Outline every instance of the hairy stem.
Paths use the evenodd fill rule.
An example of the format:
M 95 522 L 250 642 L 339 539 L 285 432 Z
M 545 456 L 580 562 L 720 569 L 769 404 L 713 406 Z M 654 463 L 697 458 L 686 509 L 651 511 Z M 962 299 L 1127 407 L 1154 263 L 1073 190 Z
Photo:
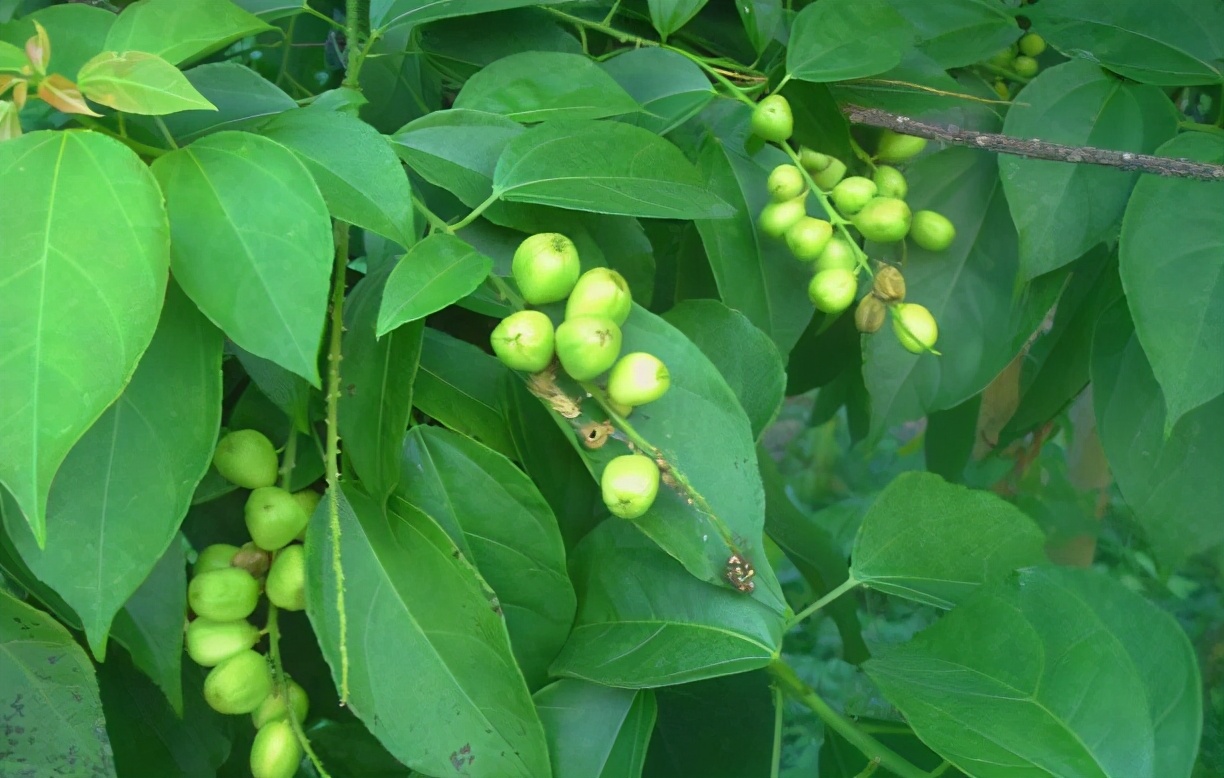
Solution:
M 339 457 L 338 401 L 340 397 L 344 295 L 348 256 L 349 226 L 337 220 L 334 224 L 335 261 L 331 303 L 330 341 L 328 350 L 327 409 L 327 436 L 325 461 L 329 525 L 332 553 L 331 565 L 336 587 L 335 595 L 339 629 L 340 674 L 340 704 L 347 704 L 349 697 L 349 669 L 344 577 L 341 555 L 341 529 L 339 515 L 340 466 Z

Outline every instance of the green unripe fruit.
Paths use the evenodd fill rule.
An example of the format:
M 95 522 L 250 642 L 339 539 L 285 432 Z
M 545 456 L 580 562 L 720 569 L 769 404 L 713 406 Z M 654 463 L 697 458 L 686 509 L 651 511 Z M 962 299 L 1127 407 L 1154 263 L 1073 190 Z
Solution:
M 527 310 L 513 313 L 503 319 L 494 329 L 490 337 L 491 347 L 498 358 L 508 367 L 514 370 L 537 372 L 546 368 L 553 358 L 555 341 L 554 327 L 549 317 L 540 311 Z
M 227 433 L 218 443 L 213 460 L 214 467 L 227 480 L 241 487 L 251 489 L 275 484 L 278 473 L 278 460 L 274 446 L 268 438 L 257 430 L 245 429 Z
M 902 346 L 908 351 L 918 354 L 931 349 L 937 341 L 938 335 L 937 323 L 927 308 L 917 304 L 908 303 L 895 306 L 893 310 L 893 329 Z
M 876 158 L 885 162 L 899 162 L 907 160 L 917 155 L 924 149 L 927 142 L 926 139 L 902 134 L 889 130 L 884 130 L 880 138 L 877 149 Z
M 638 454 L 618 456 L 608 462 L 601 477 L 601 489 L 603 501 L 613 515 L 627 519 L 635 519 L 646 513 L 657 497 L 660 478 L 658 466 L 651 458 Z
M 932 251 L 941 251 L 947 249 L 955 239 L 956 232 L 953 224 L 941 214 L 928 210 L 922 210 L 913 214 L 910 235 L 911 239 L 922 248 Z
M 834 269 L 854 270 L 857 266 L 856 254 L 852 246 L 844 238 L 836 237 L 830 240 L 816 260 L 814 268 L 816 272 Z
M 632 309 L 632 296 L 627 282 L 619 272 L 607 268 L 597 267 L 581 275 L 567 301 L 565 315 L 566 319 L 581 316 L 605 316 L 611 319 L 619 326 L 626 321 Z
M 904 199 L 908 192 L 908 184 L 903 174 L 897 168 L 885 165 L 877 166 L 873 176 L 873 180 L 877 187 L 877 195 Z
M 209 672 L 204 682 L 204 696 L 209 706 L 220 713 L 233 715 L 250 713 L 255 711 L 272 690 L 272 678 L 268 664 L 263 655 L 250 649 L 238 653 L 220 663 Z
M 231 567 L 231 562 L 240 549 L 236 546 L 227 544 L 215 544 L 206 547 L 200 551 L 193 567 L 193 575 L 198 575 L 215 570 Z
M 1046 49 L 1046 43 L 1040 35 L 1030 32 L 1021 37 L 1018 44 L 1020 52 L 1027 57 L 1034 58 L 1043 53 Z
M 1000 79 L 995 82 L 993 87 L 995 92 L 999 95 L 1000 98 L 1006 100 L 1010 98 L 1010 90 L 1006 82 Z
M 793 115 L 788 101 L 782 95 L 770 95 L 759 102 L 754 109 L 751 119 L 751 131 L 756 135 L 767 141 L 780 143 L 789 139 L 793 131 Z
M 857 279 L 852 271 L 839 269 L 820 271 L 811 280 L 808 290 L 809 298 L 818 310 L 831 314 L 837 314 L 847 309 L 854 301 L 857 291 Z
M 304 489 L 293 493 L 293 497 L 303 511 L 308 517 L 312 516 L 322 498 L 321 494 L 311 489 Z
M 259 629 L 245 620 L 220 622 L 199 616 L 189 624 L 185 636 L 185 645 L 188 655 L 194 662 L 204 667 L 212 667 L 244 650 L 251 649 L 259 639 Z
M 244 619 L 254 611 L 259 599 L 259 583 L 248 571 L 234 567 L 230 567 L 200 574 L 193 578 L 188 587 L 188 601 L 192 611 L 199 616 L 220 622 Z
M 811 174 L 814 184 L 823 191 L 830 191 L 840 182 L 845 175 L 847 171 L 846 165 L 841 160 L 834 158 L 830 158 L 830 162 L 823 170 Z
M 1009 68 L 1015 56 L 1015 52 L 1013 47 L 1009 46 L 992 55 L 987 62 L 991 65 L 1001 68 Z
M 578 381 L 590 380 L 612 367 L 620 353 L 622 338 L 621 330 L 611 318 L 600 316 L 581 316 L 565 320 L 556 330 L 556 351 L 562 366 L 571 377 Z
M 798 221 L 786 232 L 785 239 L 792 254 L 801 261 L 811 261 L 817 259 L 829 243 L 832 236 L 832 225 L 824 220 L 805 216 Z
M 1037 74 L 1040 68 L 1039 63 L 1034 58 L 1022 55 L 1015 58 L 1012 64 L 1012 68 L 1017 75 L 1027 78 L 1031 78 Z
M 767 189 L 772 200 L 779 203 L 794 199 L 803 194 L 806 188 L 806 183 L 802 173 L 799 168 L 789 164 L 784 164 L 776 167 L 770 174 L 767 180 Z
M 272 486 L 254 490 L 248 498 L 244 510 L 247 529 L 255 545 L 266 551 L 278 550 L 291 541 L 306 527 L 309 517 L 290 493 L 278 487 Z
M 290 723 L 285 720 L 271 722 L 258 730 L 252 743 L 250 757 L 250 767 L 252 778 L 291 778 L 296 774 L 303 755 L 303 751 Z
M 844 179 L 833 188 L 831 196 L 836 207 L 843 214 L 848 216 L 859 212 L 877 193 L 878 189 L 874 181 L 860 176 L 853 176 Z
M 259 729 L 271 722 L 282 720 L 287 720 L 290 710 L 298 723 L 304 722 L 308 713 L 309 705 L 309 699 L 304 689 L 292 679 L 287 679 L 288 693 L 288 703 L 279 688 L 274 688 L 272 693 L 266 698 L 252 714 L 252 721 L 255 728 Z
M 525 301 L 531 304 L 543 304 L 562 300 L 572 291 L 580 273 L 580 260 L 576 247 L 570 239 L 558 233 L 539 233 L 529 237 L 522 242 L 514 254 L 512 262 L 512 274 Z
M 881 328 L 887 315 L 887 306 L 873 295 L 866 295 L 862 299 L 856 309 L 855 316 L 855 323 L 857 330 L 865 334 L 873 334 Z
M 825 170 L 833 160 L 829 156 L 801 146 L 799 153 L 800 165 L 811 174 Z
M 900 241 L 905 237 L 909 230 L 911 222 L 911 212 L 905 201 L 895 198 L 877 197 L 869 201 L 854 219 L 854 224 L 866 239 L 881 243 Z
M 270 602 L 279 608 L 294 611 L 299 611 L 305 609 L 305 579 L 306 575 L 304 549 L 302 545 L 294 544 L 284 548 L 277 554 L 272 563 L 265 584 L 265 592 Z
M 757 222 L 759 228 L 762 233 L 773 238 L 782 238 L 791 227 L 806 215 L 806 209 L 805 198 L 801 197 L 781 203 L 770 203 L 763 208 Z
M 607 387 L 608 394 L 614 404 L 633 407 L 643 405 L 657 400 L 665 394 L 670 386 L 670 375 L 664 363 L 652 354 L 641 352 L 626 354 L 612 368 Z

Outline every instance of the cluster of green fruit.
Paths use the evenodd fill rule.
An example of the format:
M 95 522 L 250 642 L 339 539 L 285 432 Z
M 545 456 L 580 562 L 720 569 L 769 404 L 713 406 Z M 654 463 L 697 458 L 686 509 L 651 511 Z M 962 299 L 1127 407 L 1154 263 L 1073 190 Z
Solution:
M 543 311 L 527 309 L 507 315 L 493 330 L 490 341 L 495 355 L 511 369 L 536 373 L 551 367 L 555 355 L 562 369 L 577 382 L 591 381 L 608 371 L 606 393 L 611 408 L 624 418 L 635 408 L 661 398 L 670 387 L 670 374 L 662 361 L 648 352 L 622 353 L 622 327 L 632 311 L 632 296 L 626 280 L 616 270 L 600 267 L 582 273 L 579 254 L 571 239 L 558 233 L 539 233 L 524 239 L 513 256 L 511 271 L 525 304 L 538 306 L 565 301 L 563 321 L 554 328 L 553 320 Z M 660 473 L 654 460 L 640 455 L 625 455 L 607 463 L 601 481 L 604 500 L 612 514 L 629 519 L 644 515 L 657 495 Z
M 832 222 L 809 215 L 806 208 L 810 181 L 837 212 L 839 224 L 853 227 L 864 239 L 878 243 L 893 243 L 908 238 L 916 245 L 930 251 L 944 251 L 955 241 L 956 229 L 948 218 L 930 209 L 912 212 L 907 203 L 908 183 L 903 173 L 892 165 L 912 159 L 925 148 L 925 139 L 885 130 L 878 141 L 871 177 L 849 175 L 845 161 L 804 147 L 797 152 L 799 165 L 783 164 L 772 170 L 766 182 L 771 202 L 762 209 L 757 224 L 763 235 L 784 240 L 795 259 L 812 263 L 814 273 L 808 288 L 809 297 L 817 309 L 834 316 L 848 309 L 858 296 L 859 248 L 835 233 Z M 876 332 L 882 324 L 885 304 L 893 306 L 894 326 L 904 347 L 917 354 L 932 349 L 936 335 L 929 310 L 894 297 L 880 303 L 880 319 L 855 317 L 862 332 Z M 751 120 L 752 132 L 766 141 L 786 143 L 793 131 L 793 118 L 788 101 L 780 95 L 771 95 L 758 103 Z M 919 319 L 922 313 L 932 321 L 931 328 Z M 913 318 L 913 326 L 898 323 Z
M 987 62 L 992 68 L 1015 74 L 1025 79 L 1030 79 L 1038 74 L 1040 66 L 1036 58 L 1046 50 L 1047 45 L 1044 39 L 1035 33 L 1026 33 L 1011 45 L 992 56 Z M 1003 99 L 1011 99 L 1013 89 L 1003 77 L 998 77 L 994 83 L 994 90 Z
M 308 698 L 301 686 L 286 677 L 285 687 L 275 684 L 267 658 L 254 649 L 263 633 L 248 620 L 259 604 L 261 590 L 276 608 L 301 611 L 305 606 L 305 561 L 303 545 L 291 541 L 302 539 L 309 519 L 321 497 L 311 489 L 293 493 L 275 486 L 279 467 L 277 453 L 268 438 L 256 430 L 231 431 L 220 439 L 214 457 L 214 466 L 229 482 L 251 490 L 243 512 L 251 541 L 240 547 L 219 543 L 200 550 L 188 589 L 188 603 L 194 616 L 186 628 L 185 643 L 189 658 L 210 670 L 203 685 L 206 702 L 219 713 L 235 715 L 250 714 L 257 730 L 249 759 L 253 778 L 289 778 L 296 773 L 303 751 L 288 717 L 293 716 L 299 724 L 306 718 Z

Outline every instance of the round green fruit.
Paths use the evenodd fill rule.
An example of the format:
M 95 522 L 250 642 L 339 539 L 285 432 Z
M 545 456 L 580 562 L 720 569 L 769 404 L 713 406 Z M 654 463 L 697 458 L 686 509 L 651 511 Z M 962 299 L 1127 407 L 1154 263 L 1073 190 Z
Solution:
M 876 197 L 867 203 L 854 219 L 854 223 L 863 236 L 869 240 L 881 243 L 900 241 L 907 235 L 911 224 L 911 211 L 905 201 L 896 198 Z
M 267 697 L 252 714 L 252 721 L 255 728 L 259 729 L 271 722 L 282 720 L 287 720 L 290 710 L 298 723 L 304 722 L 308 713 L 309 701 L 307 694 L 303 688 L 291 679 L 287 679 L 287 703 L 286 698 L 279 688 L 274 688 L 272 693 Z
M 244 650 L 251 649 L 260 638 L 259 629 L 245 620 L 238 620 L 221 622 L 202 617 L 198 617 L 189 624 L 185 636 L 185 647 L 190 658 L 196 663 L 204 667 L 212 667 Z
M 910 159 L 920 153 L 926 147 L 927 139 L 902 134 L 889 130 L 884 130 L 880 137 L 877 149 L 876 158 L 885 162 L 900 162 Z
M 822 170 L 812 174 L 812 178 L 815 185 L 823 191 L 827 192 L 832 190 L 843 178 L 847 171 L 847 167 L 841 160 L 834 158 L 830 158 L 829 164 Z
M 844 238 L 834 237 L 827 244 L 816 260 L 814 268 L 816 272 L 834 269 L 854 270 L 858 264 L 854 248 Z
M 268 438 L 257 430 L 245 429 L 227 433 L 218 443 L 214 454 L 213 463 L 218 472 L 229 481 L 241 487 L 251 489 L 275 484 L 278 473 L 278 460 L 274 446 Z
M 885 165 L 880 165 L 875 169 L 872 179 L 877 187 L 877 193 L 881 196 L 904 199 L 908 192 L 908 184 L 903 174 L 897 168 Z
M 273 559 L 265 584 L 265 593 L 272 604 L 284 610 L 299 611 L 305 608 L 305 561 L 303 545 L 294 544 L 284 547 Z
M 635 407 L 655 401 L 662 397 L 670 387 L 670 375 L 664 363 L 652 354 L 641 352 L 634 352 L 621 357 L 613 367 L 609 377 L 607 391 L 613 403 L 623 406 Z
M 613 320 L 604 316 L 579 316 L 565 321 L 556 329 L 556 352 L 562 366 L 571 377 L 578 381 L 590 380 L 612 367 L 619 356 L 622 342 L 622 332 Z
M 803 194 L 806 188 L 806 183 L 802 173 L 798 167 L 788 164 L 776 166 L 767 179 L 767 189 L 773 202 L 783 202 L 794 199 Z
M 257 731 L 251 746 L 250 767 L 252 778 L 291 778 L 297 773 L 303 752 L 291 725 L 286 719 L 268 723 Z
M 619 326 L 626 321 L 632 309 L 632 296 L 627 282 L 619 272 L 607 268 L 599 267 L 588 271 L 581 275 L 567 301 L 565 313 L 566 319 L 581 316 L 605 316 L 611 319 Z
M 257 547 L 266 551 L 276 551 L 294 539 L 307 525 L 309 517 L 291 493 L 278 487 L 270 486 L 254 490 L 248 498 L 244 510 L 246 525 L 251 538 Z
M 837 314 L 847 309 L 854 301 L 857 291 L 857 279 L 852 271 L 840 269 L 820 271 L 811 280 L 808 290 L 809 298 L 818 310 L 831 314 Z
M 831 164 L 832 158 L 822 153 L 804 147 L 800 147 L 799 156 L 800 165 L 811 174 L 814 174 L 824 170 Z
M 757 224 L 762 233 L 773 238 L 782 238 L 791 227 L 806 215 L 806 205 L 804 197 L 800 197 L 781 203 L 770 203 L 763 208 L 759 216 Z
M 912 353 L 919 354 L 931 349 L 937 341 L 938 335 L 937 323 L 929 310 L 918 304 L 909 303 L 893 306 L 893 329 L 899 341 L 904 348 Z
M 1010 99 L 1010 89 L 1007 83 L 1000 79 L 995 81 L 993 88 L 996 93 L 1001 99 L 1006 100 Z
M 293 493 L 293 496 L 303 511 L 308 517 L 313 516 L 314 512 L 322 498 L 322 495 L 311 489 L 304 489 Z
M 999 68 L 1009 68 L 1016 55 L 1014 47 L 1010 46 L 997 52 L 987 60 L 988 64 L 992 65 Z
M 1035 58 L 1022 55 L 1015 58 L 1012 64 L 1012 69 L 1016 74 L 1025 78 L 1030 78 L 1036 75 L 1040 68 L 1039 64 Z
M 204 696 L 209 706 L 220 713 L 232 715 L 251 713 L 255 711 L 272 690 L 272 679 L 270 669 L 264 656 L 250 649 L 240 652 L 221 662 L 209 672 L 204 682 Z
M 498 358 L 508 367 L 514 370 L 537 372 L 546 368 L 553 358 L 555 333 L 552 321 L 541 311 L 526 310 L 513 313 L 503 319 L 494 329 L 490 337 L 491 347 Z
M 954 225 L 944 216 L 934 211 L 926 210 L 914 212 L 910 232 L 910 237 L 918 246 L 931 251 L 942 251 L 948 248 L 954 240 L 956 233 Z
M 603 501 L 613 515 L 627 519 L 635 519 L 646 513 L 656 499 L 659 487 L 660 473 L 654 460 L 640 454 L 618 456 L 608 462 L 601 477 L 601 489 Z
M 833 188 L 831 196 L 836 207 L 843 214 L 849 216 L 857 213 L 877 194 L 878 188 L 873 180 L 858 176 L 852 176 L 842 180 Z
M 1038 34 L 1030 32 L 1021 37 L 1018 43 L 1019 50 L 1024 55 L 1031 58 L 1035 58 L 1044 52 L 1047 47 L 1045 40 Z
M 512 274 L 525 301 L 531 304 L 543 304 L 562 300 L 572 291 L 580 273 L 580 259 L 576 247 L 570 239 L 558 233 L 538 233 L 527 238 L 517 248 L 512 261 Z
M 236 546 L 228 544 L 215 544 L 206 547 L 200 551 L 193 567 L 193 575 L 198 575 L 203 573 L 230 567 L 233 559 L 240 549 Z
M 799 220 L 786 232 L 785 237 L 788 246 L 792 254 L 801 261 L 811 261 L 817 259 L 826 248 L 832 237 L 833 229 L 829 221 L 806 216 Z
M 782 95 L 770 95 L 759 102 L 754 109 L 751 119 L 751 131 L 756 135 L 767 141 L 780 143 L 789 139 L 793 131 L 793 115 L 788 101 Z
M 245 569 L 230 567 L 199 574 L 193 578 L 188 587 L 188 602 L 193 612 L 198 616 L 221 622 L 244 619 L 254 611 L 259 599 L 259 582 Z

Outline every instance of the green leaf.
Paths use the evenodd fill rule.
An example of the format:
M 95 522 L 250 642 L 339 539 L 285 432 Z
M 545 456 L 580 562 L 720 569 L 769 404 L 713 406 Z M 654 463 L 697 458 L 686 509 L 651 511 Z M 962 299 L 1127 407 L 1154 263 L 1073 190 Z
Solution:
M 1162 14 L 1152 14 L 1150 5 L 1142 0 L 1066 0 L 1025 9 L 1034 29 L 1055 48 L 1069 56 L 1082 56 L 1094 60 L 1125 77 L 1139 82 L 1163 86 L 1224 83 L 1224 7 L 1213 0 L 1172 0 L 1162 5 Z
M 528 6 L 550 5 L 564 0 L 370 0 L 370 27 L 384 29 L 406 24 L 419 25 L 432 20 L 486 13 Z
M 448 427 L 478 440 L 504 456 L 513 457 L 515 450 L 502 410 L 498 390 L 499 382 L 509 371 L 499 360 L 470 344 L 434 329 L 426 328 L 415 388 L 414 404 L 419 410 Z
M 888 0 L 822 0 L 803 9 L 795 18 L 791 29 L 786 60 L 787 73 L 797 79 L 818 82 L 840 81 L 882 73 L 897 65 L 913 41 L 914 31 L 906 19 L 896 12 Z
M 484 112 L 452 109 L 430 113 L 404 126 L 391 137 L 395 152 L 416 172 L 432 184 L 445 188 L 467 206 L 474 207 L 488 199 L 493 191 L 493 175 L 498 159 L 509 142 L 524 131 L 521 125 L 506 117 Z
M 985 391 L 954 407 L 929 414 L 927 418 L 927 426 L 922 436 L 926 469 L 950 482 L 962 484 L 965 480 L 964 472 L 980 439 L 978 430 L 984 403 L 988 413 L 993 405 Z
M 554 774 L 560 778 L 584 776 L 591 778 L 634 778 L 640 775 L 655 722 L 657 709 L 654 692 L 647 690 L 617 689 L 573 679 L 561 679 L 538 691 L 533 698 L 544 725 Z
M 270 22 L 302 13 L 307 6 L 307 0 L 232 0 L 234 4 L 265 21 Z
M 419 31 L 419 48 L 426 54 L 431 65 L 458 83 L 463 83 L 484 67 L 510 55 L 531 51 L 562 52 L 572 54 L 583 54 L 582 45 L 574 33 L 558 19 L 537 8 L 519 8 L 467 18 L 454 18 L 431 23 Z
M 801 81 L 792 81 L 781 91 L 790 103 L 794 117 L 795 129 L 792 141 L 799 144 L 845 161 L 855 159 L 855 153 L 852 146 L 849 123 L 828 85 Z M 791 161 L 775 156 L 771 148 L 763 151 L 778 160 L 775 165 Z M 809 206 L 813 206 L 815 201 L 810 199 Z
M 21 48 L 35 33 L 35 20 L 44 27 L 53 45 L 49 72 L 62 74 L 70 78 L 74 77 L 83 64 L 104 48 L 108 32 L 117 19 L 115 14 L 102 8 L 79 4 L 65 4 L 39 8 L 17 20 L 0 25 L 0 39 Z
M 94 670 L 88 658 L 66 629 L 48 615 L 16 599 L 6 591 L 0 590 L 0 677 L 5 678 L 4 693 L 10 713 L 9 726 L 15 726 L 14 718 L 19 720 L 23 733 L 12 733 L 7 739 L 5 764 L 35 775 L 67 775 L 116 776 L 111 747 L 106 731 Z
M 417 426 L 409 433 L 404 445 L 400 483 L 396 498 L 407 502 L 438 522 L 494 591 L 505 619 L 515 657 L 530 688 L 538 688 L 546 681 L 548 666 L 566 640 L 574 616 L 575 594 L 566 573 L 565 552 L 555 516 L 531 480 L 506 458 L 468 438 L 438 427 Z
M 640 110 L 623 116 L 621 120 L 661 135 L 665 134 L 695 115 L 711 101 L 716 94 L 709 81 L 697 65 L 682 55 L 670 50 L 659 48 L 628 49 L 601 63 L 600 67 L 626 91 L 640 106 Z
M 335 218 L 381 235 L 409 247 L 415 240 L 414 213 L 409 182 L 396 156 L 379 133 L 363 121 L 343 113 L 305 109 L 283 112 L 260 127 L 259 133 L 281 144 L 297 155 L 311 173 L 330 211 Z
M 0 40 L 0 72 L 15 74 L 20 73 L 22 69 L 28 66 L 28 59 L 23 49 L 16 45 Z M 4 31 L 1 27 L 0 31 Z
M 417 50 L 418 31 L 408 26 L 402 26 L 378 38 L 361 70 L 360 83 L 362 94 L 370 101 L 361 106 L 360 117 L 383 133 L 390 133 L 412 120 L 442 108 L 442 77 L 434 68 L 430 67 L 425 54 Z
M 381 501 L 393 491 L 399 480 L 402 445 L 411 415 L 414 385 L 422 350 L 423 323 L 402 327 L 379 337 L 375 327 L 379 306 L 387 281 L 386 271 L 363 278 L 349 294 L 345 308 L 345 331 L 342 342 L 344 391 L 339 400 L 340 434 L 346 442 L 345 451 L 367 491 Z
M 306 167 L 290 151 L 271 140 L 243 132 L 221 132 L 158 158 L 152 168 L 164 191 L 171 224 L 173 269 L 176 279 L 196 304 L 239 346 L 276 363 L 319 386 L 317 353 L 323 329 L 332 261 L 332 232 L 326 206 Z
M 156 55 L 136 51 L 118 52 L 103 52 L 87 62 L 81 69 L 77 79 L 77 86 L 89 100 L 128 113 L 151 115 L 161 115 L 186 110 L 217 110 L 214 106 L 195 89 L 178 69 Z
M 184 549 L 185 539 L 177 535 L 149 574 L 116 615 L 111 630 L 113 638 L 127 650 L 136 666 L 160 688 L 175 715 L 181 717 L 184 712 L 184 698 L 182 680 L 182 665 L 187 583 Z M 112 651 L 107 659 L 113 661 L 117 653 Z
M 573 120 L 596 119 L 639 111 L 638 103 L 594 62 L 585 55 L 543 51 L 528 51 L 507 56 L 483 68 L 466 82 L 455 99 L 453 107 L 502 115 L 523 123 L 568 119 Z
M 756 228 L 757 216 L 769 200 L 766 180 L 772 168 L 789 161 L 781 152 L 771 148 L 751 158 L 736 150 L 739 143 L 711 136 L 702 143 L 697 162 L 709 192 L 732 204 L 736 211 L 732 218 L 696 221 L 723 303 L 739 311 L 771 338 L 781 354 L 789 354 L 812 316 L 812 305 L 806 293 L 811 271 L 807 265 L 795 260 L 784 242 L 762 235 Z M 735 114 L 746 122 L 748 109 L 743 107 Z
M 999 166 L 1005 194 L 1019 234 L 1021 280 L 1027 280 L 1070 263 L 1098 243 L 1115 233 L 1127 200 L 1139 174 L 1092 165 L 1026 159 L 1011 155 L 999 155 Z M 1003 132 L 1012 137 L 1037 138 L 1062 144 L 1149 153 L 1177 132 L 1176 113 L 1160 88 L 1124 83 L 1087 61 L 1072 61 L 1042 71 L 1017 97 L 1017 103 L 1007 114 Z M 1090 200 L 1092 208 L 1083 207 Z
M 403 324 L 421 319 L 450 305 L 472 293 L 489 276 L 493 262 L 463 241 L 447 233 L 437 232 L 418 243 L 402 257 L 391 272 L 379 311 L 377 333 L 379 337 Z
M 766 666 L 779 655 L 783 623 L 778 613 L 751 597 L 724 586 L 712 586 L 693 577 L 627 521 L 609 518 L 593 530 L 578 546 L 570 565 L 580 605 L 572 632 L 551 670 L 552 674 L 626 688 L 651 688 L 734 674 Z
M 688 300 L 680 303 L 664 314 L 664 318 L 688 337 L 713 363 L 737 397 L 750 422 L 754 439 L 758 438 L 777 415 L 782 405 L 785 386 L 785 374 L 781 356 L 771 340 L 741 313 L 713 300 Z
M 157 564 L 175 536 L 198 483 L 210 465 L 220 422 L 222 336 L 172 284 L 157 332 L 126 389 L 72 449 L 53 482 L 49 499 L 46 547 L 40 550 L 38 541 L 13 515 L 7 529 L 23 558 L 36 575 L 62 595 L 81 618 L 93 655 L 103 660 L 112 620 Z
M 1143 528 L 1165 570 L 1173 570 L 1186 557 L 1224 542 L 1224 525 L 1218 519 L 1220 505 L 1224 503 L 1224 484 L 1215 476 L 1220 463 L 1207 452 L 1217 451 L 1219 441 L 1224 439 L 1224 395 L 1187 413 L 1174 425 L 1167 424 L 1165 399 L 1140 342 L 1129 321 L 1126 305 L 1120 300 L 1101 314 L 1092 348 L 1091 373 L 1098 432 L 1119 490 Z
M 518 135 L 507 144 L 498 161 L 494 177 L 494 189 L 504 199 L 600 213 L 647 217 L 688 219 L 725 217 L 734 214 L 730 206 L 706 190 L 697 171 L 671 143 L 642 128 L 611 122 L 550 122 Z
M 180 145 L 185 145 L 205 135 L 226 130 L 249 129 L 270 116 L 296 108 L 297 104 L 289 95 L 250 69 L 231 61 L 201 65 L 191 69 L 184 74 L 193 87 L 216 107 L 211 111 L 186 111 L 167 116 L 164 121 L 168 130 Z M 156 126 L 149 125 L 147 131 L 152 142 L 164 143 Z
M 706 4 L 709 0 L 648 0 L 648 6 L 651 20 L 654 27 L 659 33 L 664 42 L 674 32 L 682 27 L 698 13 Z
M 745 0 L 736 4 L 736 9 L 740 16 L 745 31 L 756 53 L 760 54 L 772 41 L 785 15 L 782 0 Z
M 854 542 L 850 577 L 872 588 L 940 608 L 950 608 L 968 598 L 979 586 L 1002 580 L 1016 569 L 1045 562 L 1044 534 L 1026 514 L 993 493 L 950 484 L 932 473 L 911 471 L 895 477 L 869 507 Z
M 1107 577 L 1088 570 L 1039 568 L 1023 571 L 1010 581 L 985 587 L 911 641 L 865 663 L 863 668 L 926 743 L 957 767 L 976 778 L 1007 778 L 1045 773 L 1070 778 L 1187 778 L 1193 764 L 1201 727 L 1200 679 L 1191 645 L 1174 618 Z
M 1126 209 L 1119 245 L 1120 272 L 1136 330 L 1167 403 L 1166 430 L 1170 430 L 1185 414 L 1224 393 L 1224 322 L 1218 313 L 1224 308 L 1224 230 L 1220 229 L 1219 215 L 1224 207 L 1224 189 L 1219 183 L 1147 176 L 1138 183 Z M 1157 149 L 1160 156 L 1224 164 L 1224 139 L 1188 132 Z
M 5 343 L 0 380 L 0 478 L 19 503 L 39 545 L 45 541 L 45 510 L 52 479 L 69 451 L 120 393 L 154 334 L 167 283 L 169 256 L 166 216 L 156 182 L 136 154 L 117 141 L 95 133 L 37 131 L 0 144 L 0 229 L 8 259 L 0 265 L 0 342 Z
M 990 0 L 944 0 L 935 4 L 920 0 L 891 0 L 891 6 L 915 28 L 918 39 L 917 48 L 945 68 L 956 68 L 976 64 L 1014 43 L 1021 33 L 1013 17 L 1005 6 Z
M 243 38 L 276 29 L 228 0 L 139 0 L 125 8 L 115 21 L 107 36 L 105 48 L 112 51 L 141 51 L 157 55 L 174 65 L 203 57 Z
M 348 641 L 350 707 L 398 760 L 417 771 L 439 775 L 455 771 L 452 759 L 460 760 L 471 778 L 538 778 L 550 775 L 544 732 L 512 653 L 504 624 L 475 570 L 464 560 L 446 534 L 427 515 L 399 499 L 386 511 L 352 485 L 340 497 L 340 551 L 347 611 L 347 635 L 340 635 L 327 510 L 315 512 L 306 540 L 308 561 L 307 611 L 337 685 L 341 682 L 340 640 Z

